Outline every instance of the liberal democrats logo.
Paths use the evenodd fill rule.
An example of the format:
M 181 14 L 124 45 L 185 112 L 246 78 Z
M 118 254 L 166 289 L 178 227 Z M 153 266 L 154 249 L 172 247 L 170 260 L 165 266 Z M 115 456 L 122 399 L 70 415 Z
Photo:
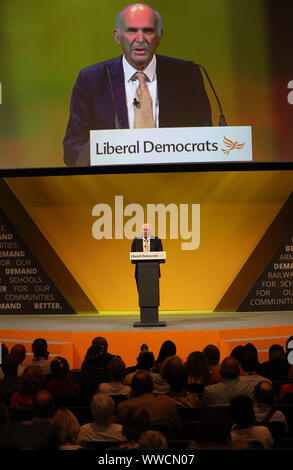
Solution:
M 222 148 L 223 153 L 224 153 L 227 155 L 229 155 L 231 151 L 236 150 L 242 149 L 245 145 L 245 141 L 244 143 L 240 143 L 237 141 L 233 142 L 233 141 L 224 136 L 223 142 L 226 147 L 227 148 Z

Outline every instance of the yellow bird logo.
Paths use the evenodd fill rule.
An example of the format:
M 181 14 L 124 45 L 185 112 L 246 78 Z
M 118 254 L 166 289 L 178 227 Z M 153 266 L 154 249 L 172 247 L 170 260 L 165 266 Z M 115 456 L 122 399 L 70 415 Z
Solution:
M 235 149 L 242 149 L 245 145 L 245 141 L 244 143 L 240 143 L 237 141 L 234 142 L 224 136 L 224 138 L 223 140 L 226 147 L 226 149 L 222 149 L 223 153 L 227 154 L 228 156 L 230 152 Z

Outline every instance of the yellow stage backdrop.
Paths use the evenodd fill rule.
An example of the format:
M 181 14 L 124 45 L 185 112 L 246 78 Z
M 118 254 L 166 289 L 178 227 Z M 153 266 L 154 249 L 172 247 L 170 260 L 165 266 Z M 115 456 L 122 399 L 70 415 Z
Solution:
M 189 230 L 192 231 L 191 214 L 193 204 L 195 209 L 194 232 L 194 241 L 198 240 L 200 229 L 200 243 L 197 249 L 182 250 L 182 242 L 189 242 L 180 238 L 180 216 L 178 222 L 179 239 L 170 239 L 170 219 L 167 216 L 167 232 L 162 244 L 167 253 L 167 263 L 161 267 L 161 310 L 213 310 L 228 288 L 292 192 L 293 184 L 293 172 L 268 171 L 264 172 L 229 172 L 130 174 L 62 176 L 7 178 L 6 182 L 53 248 L 72 274 L 98 311 L 126 311 L 139 309 L 133 267 L 128 259 L 132 240 L 125 238 L 115 240 L 115 219 L 121 218 L 122 211 L 115 212 L 115 196 L 122 196 L 124 212 L 137 207 L 128 204 L 139 204 L 146 213 L 149 204 L 162 204 L 166 207 L 171 203 L 179 209 L 182 204 L 188 205 Z M 112 239 L 96 239 L 93 235 L 93 224 L 105 222 L 100 231 L 109 230 L 111 219 L 103 214 L 93 216 L 93 208 L 98 204 L 104 204 L 105 212 L 112 210 Z M 136 213 L 129 215 L 124 214 L 122 230 L 125 225 Z M 196 224 L 198 211 L 200 204 L 200 227 Z M 139 235 L 140 227 L 133 227 Z M 117 228 L 116 235 L 122 236 Z

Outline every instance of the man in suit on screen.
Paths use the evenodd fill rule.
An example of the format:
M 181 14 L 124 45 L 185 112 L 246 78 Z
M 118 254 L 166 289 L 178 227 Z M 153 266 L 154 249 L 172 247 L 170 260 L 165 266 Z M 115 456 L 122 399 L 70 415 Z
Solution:
M 69 166 L 89 166 L 89 130 L 122 128 L 184 127 L 208 126 L 212 125 L 210 104 L 204 86 L 202 77 L 198 66 L 190 62 L 154 54 L 163 37 L 161 15 L 146 4 L 134 4 L 128 6 L 118 14 L 114 31 L 114 39 L 122 49 L 123 55 L 116 58 L 87 67 L 80 72 L 72 92 L 70 115 L 63 144 L 64 148 L 64 163 Z

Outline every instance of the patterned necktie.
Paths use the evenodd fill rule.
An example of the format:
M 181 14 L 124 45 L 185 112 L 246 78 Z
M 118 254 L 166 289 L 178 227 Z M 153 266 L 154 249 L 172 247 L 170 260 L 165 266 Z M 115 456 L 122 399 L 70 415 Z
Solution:
M 135 105 L 134 109 L 135 113 L 134 122 L 134 128 L 153 128 L 155 127 L 154 123 L 152 103 L 152 99 L 150 93 L 146 84 L 146 76 L 143 72 L 138 72 L 134 75 L 139 81 L 139 86 L 137 87 L 135 101 Z
M 149 244 L 149 240 L 147 239 L 145 239 L 144 250 L 145 252 L 149 252 L 150 250 Z

